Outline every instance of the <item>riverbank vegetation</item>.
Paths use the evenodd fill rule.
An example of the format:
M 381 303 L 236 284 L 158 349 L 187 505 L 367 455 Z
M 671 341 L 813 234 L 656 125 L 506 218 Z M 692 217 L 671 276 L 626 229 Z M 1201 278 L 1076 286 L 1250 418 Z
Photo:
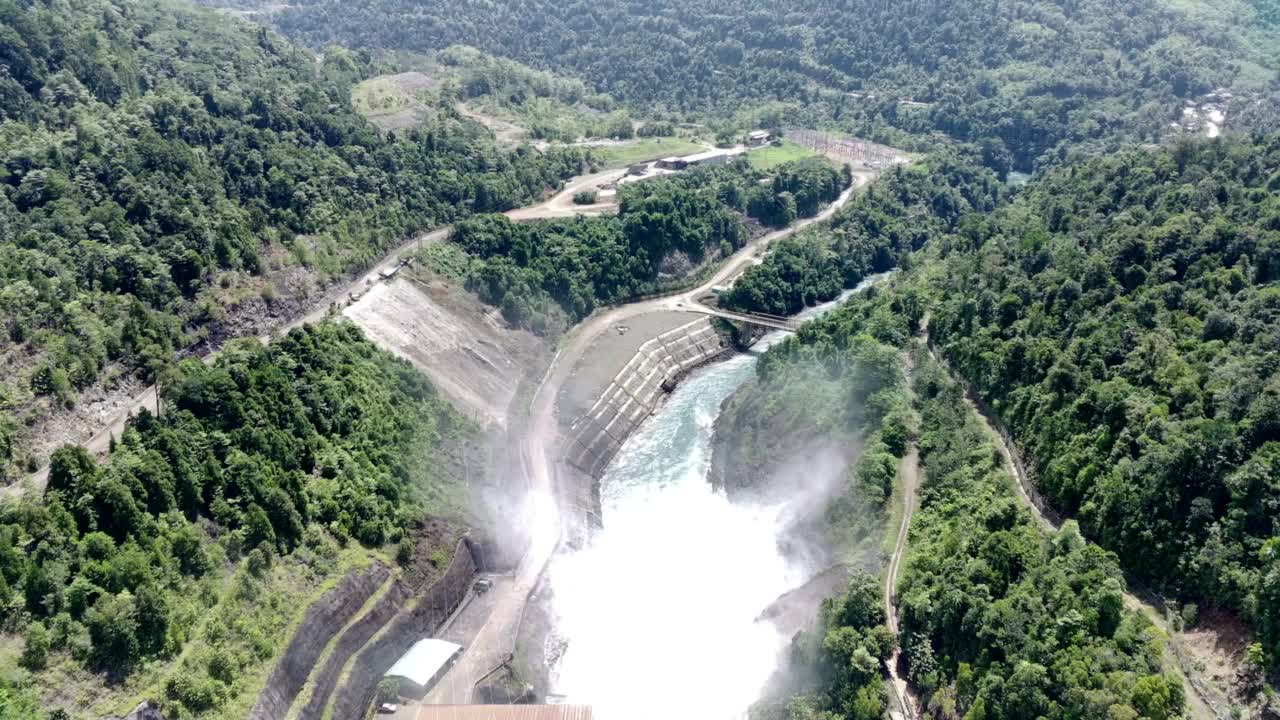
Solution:
M 890 707 L 888 692 L 881 676 L 883 664 L 891 655 L 896 646 L 896 638 L 887 626 L 878 579 L 865 573 L 856 573 L 843 597 L 823 601 L 817 633 L 803 633 L 792 641 L 790 662 L 795 666 L 813 671 L 820 677 L 825 690 L 794 696 L 787 705 L 783 716 L 788 720 L 826 720 L 830 718 L 846 718 L 850 720 L 881 720 Z
M 722 167 L 698 168 L 685 173 L 620 186 L 617 216 L 516 223 L 501 215 L 480 216 L 456 223 L 450 241 L 469 254 L 464 275 L 466 284 L 487 303 L 501 308 L 507 321 L 544 333 L 554 333 L 590 314 L 595 308 L 652 292 L 686 281 L 695 270 L 744 246 L 750 235 L 747 218 L 770 225 L 786 225 L 798 218 L 813 216 L 851 184 L 851 176 L 818 159 L 780 165 L 768 174 L 753 170 L 744 160 Z M 432 251 L 426 261 L 440 260 L 440 251 Z M 456 260 L 441 271 L 456 273 Z
M 863 291 L 857 303 L 847 303 L 842 310 L 803 325 L 797 335 L 770 348 L 759 360 L 756 376 L 726 402 L 717 421 L 712 474 L 732 498 L 773 500 L 796 495 L 826 499 L 816 531 L 822 538 L 806 537 L 803 541 L 821 545 L 832 563 L 873 566 L 878 562 L 880 533 L 897 469 L 916 424 L 908 398 L 899 348 L 910 338 L 911 301 L 882 294 L 873 287 Z
M 1166 675 L 1161 634 L 1143 615 L 1124 609 L 1124 579 L 1115 555 L 1085 541 L 1072 522 L 1060 532 L 1045 532 L 1018 499 L 993 441 L 955 383 L 921 351 L 915 349 L 912 402 L 901 387 L 900 348 L 908 348 L 928 306 L 927 293 L 916 277 L 893 280 L 887 289 L 865 291 L 770 350 L 760 359 L 758 382 L 743 388 L 756 406 L 774 406 L 787 378 L 798 368 L 808 368 L 828 384 L 826 407 L 874 408 L 880 403 L 855 388 L 880 381 L 865 362 L 851 362 L 870 343 L 881 348 L 884 373 L 896 373 L 900 402 L 893 405 L 850 474 L 851 486 L 831 508 L 839 523 L 881 512 L 889 483 L 909 442 L 918 442 L 925 477 L 898 592 L 901 632 L 894 640 L 903 649 L 903 669 L 931 716 L 941 718 L 1125 717 L 1174 718 L 1181 714 L 1184 700 L 1181 679 Z M 820 711 L 861 718 L 862 706 L 850 706 L 844 677 L 827 674 L 819 688 L 794 701 L 788 717 L 794 720 L 821 717 Z M 846 631 L 826 613 L 824 647 Z M 887 697 L 879 684 L 879 666 L 874 665 L 880 713 Z M 870 711 L 871 689 L 861 700 Z
M 1241 680 L 1232 701 L 1252 705 L 1266 667 L 1277 659 L 1277 575 L 1275 505 L 1280 494 L 1274 448 L 1276 313 L 1269 302 L 1279 282 L 1272 196 L 1280 145 L 1274 136 L 1181 143 L 1163 150 L 1134 150 L 1053 172 L 989 212 L 968 212 L 938 230 L 909 262 L 920 267 L 907 318 L 928 310 L 935 342 L 1003 420 L 1023 449 L 1037 486 L 1051 508 L 1072 519 L 1069 533 L 1093 540 L 1118 557 L 1106 561 L 1160 591 L 1199 607 L 1229 608 L 1254 628 L 1258 641 L 1237 658 Z M 944 445 L 957 450 L 972 445 L 955 416 L 949 428 L 938 428 L 935 457 L 972 470 L 975 460 L 948 459 Z M 959 582 L 942 564 L 919 568 L 917 581 L 940 589 Z M 1010 542 L 974 539 L 1011 548 L 1033 529 L 1020 520 L 1000 529 Z M 784 356 L 802 345 L 808 328 L 770 353 Z M 955 498 L 982 497 L 982 485 L 959 486 Z M 927 545 L 938 559 L 955 552 L 955 537 L 945 545 Z M 953 513 L 975 513 L 980 506 L 954 499 Z M 922 409 L 927 434 L 929 411 L 946 419 L 946 405 Z M 928 225 L 933 213 L 917 208 L 914 226 Z M 939 472 L 928 467 L 930 451 L 922 440 L 927 477 Z M 828 251 L 826 263 L 847 261 L 844 254 Z M 854 309 L 846 309 L 811 327 L 819 328 Z M 958 636 L 954 625 L 943 632 L 949 644 Z M 862 246 L 842 251 L 858 261 Z M 957 658 L 957 648 L 947 644 L 945 656 Z M 933 597 L 925 614 L 939 612 Z M 928 528 L 928 511 L 915 527 Z M 1160 668 L 1151 657 L 1144 672 Z
M 78 688 L 95 675 L 112 690 L 107 696 L 123 706 L 133 692 L 163 700 L 168 717 L 220 717 L 224 707 L 246 709 L 307 603 L 298 599 L 317 596 L 338 574 L 402 539 L 422 518 L 457 512 L 459 454 L 472 429 L 410 365 L 375 348 L 349 323 L 329 323 L 295 330 L 266 348 L 254 340 L 232 345 L 212 365 L 187 360 L 164 385 L 161 416 L 144 412 L 135 418 L 103 464 L 75 445 L 55 452 L 45 495 L 8 502 L 0 512 L 0 597 L 7 627 L 19 629 L 25 640 L 3 644 L 5 677 L 63 707 L 59 689 L 73 677 Z M 97 698 L 79 698 L 69 712 L 108 711 Z
M 758 361 L 756 376 L 730 397 L 717 420 L 712 474 L 736 503 L 800 497 L 820 504 L 815 519 L 790 532 L 783 543 L 823 566 L 851 568 L 853 579 L 841 597 L 823 602 L 816 624 L 792 639 L 787 675 L 794 679 L 781 705 L 771 697 L 752 717 L 806 720 L 882 718 L 891 705 L 881 671 L 898 643 L 887 626 L 879 579 L 863 570 L 881 566 L 880 542 L 899 463 L 916 432 L 918 422 L 910 402 L 900 348 L 911 338 L 912 310 L 902 304 L 902 298 L 881 293 L 872 286 L 837 311 L 804 325 L 796 335 L 770 348 Z
M 0 300 L 4 337 L 0 358 L 7 375 L 0 387 L 0 462 L 9 481 L 35 469 L 38 459 L 27 454 L 25 427 L 108 377 L 153 379 L 180 353 L 217 344 L 231 327 L 261 330 L 262 319 L 292 313 L 334 278 L 370 263 L 413 232 L 472 213 L 499 211 L 528 202 L 584 168 L 588 157 L 581 151 L 498 153 L 482 130 L 458 119 L 398 137 L 382 136 L 350 108 L 350 88 L 373 70 L 365 54 L 333 49 L 320 61 L 268 30 L 168 0 L 150 0 L 123 8 L 106 0 L 67 3 L 0 2 L 0 62 Z
M 971 156 L 940 152 L 926 162 L 909 168 L 896 167 L 861 192 L 828 223 L 777 243 L 762 264 L 748 268 L 720 300 L 727 307 L 737 310 L 790 316 L 809 306 L 835 299 L 844 290 L 852 288 L 869 275 L 894 269 L 913 252 L 934 240 L 956 232 L 963 220 L 973 221 L 977 214 L 989 212 L 1000 204 L 1006 192 L 992 172 L 982 169 Z

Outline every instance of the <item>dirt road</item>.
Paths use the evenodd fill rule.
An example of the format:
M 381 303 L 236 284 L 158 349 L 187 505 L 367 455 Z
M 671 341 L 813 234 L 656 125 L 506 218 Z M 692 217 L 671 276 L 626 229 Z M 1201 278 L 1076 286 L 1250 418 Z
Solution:
M 900 463 L 898 473 L 903 501 L 903 514 L 886 574 L 883 599 L 886 613 L 886 624 L 895 636 L 899 636 L 899 614 L 897 604 L 897 586 L 901 565 L 907 549 L 910 526 L 918 501 L 920 481 L 918 448 L 913 441 Z M 901 652 L 900 646 L 895 648 L 886 664 L 899 712 L 904 720 L 913 720 L 919 716 L 919 703 L 905 679 L 900 676 L 898 670 Z M 908 394 L 912 392 L 914 365 L 912 354 L 909 348 L 903 355 L 903 377 Z
M 446 241 L 452 227 L 447 226 L 413 237 L 386 254 L 383 259 L 355 279 L 331 289 L 315 302 L 310 311 L 273 329 L 272 333 L 285 333 L 306 323 L 316 323 L 324 319 L 333 305 L 344 306 L 353 293 L 358 294 L 381 279 L 382 275 L 398 266 L 402 255 L 416 247 Z M 612 170 L 578 177 L 569 181 L 563 189 L 550 198 L 538 204 L 505 212 L 514 220 L 545 219 L 578 215 L 599 215 L 612 211 L 613 205 L 606 203 L 589 206 L 577 206 L 572 203 L 572 196 L 581 189 L 622 176 L 626 170 Z M 129 419 L 145 408 L 153 413 L 157 411 L 157 391 L 154 385 L 145 388 L 108 419 L 87 439 L 81 443 L 91 454 L 102 456 L 108 451 L 111 438 L 121 436 Z M 47 461 L 44 466 L 21 482 L 0 488 L 0 497 L 18 497 L 30 488 L 38 492 L 43 489 L 48 473 Z M 204 355 L 202 360 L 208 364 L 218 356 L 218 350 Z M 259 336 L 265 343 L 271 334 Z
M 903 498 L 903 516 L 887 571 L 884 596 L 887 625 L 896 637 L 899 633 L 899 618 L 897 606 L 897 583 L 902 560 L 905 555 L 911 520 L 916 506 L 919 483 L 919 460 L 918 451 L 914 444 L 900 462 L 899 469 Z M 918 716 L 917 705 L 906 681 L 897 673 L 901 649 L 896 647 L 886 664 L 900 710 L 907 720 L 912 720 Z

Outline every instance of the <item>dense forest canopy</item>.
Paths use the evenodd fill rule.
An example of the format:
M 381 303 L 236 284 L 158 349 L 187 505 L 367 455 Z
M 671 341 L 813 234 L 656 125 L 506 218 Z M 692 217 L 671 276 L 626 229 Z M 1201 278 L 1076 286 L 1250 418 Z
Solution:
M 350 84 L 373 71 L 367 55 L 333 50 L 321 62 L 266 29 L 175 2 L 2 0 L 0 4 L 0 307 L 4 329 L 0 360 L 13 371 L 0 386 L 0 413 L 47 395 L 67 404 L 115 363 L 151 378 L 179 352 L 219 335 L 230 313 L 244 303 L 270 304 L 283 292 L 274 277 L 292 266 L 323 279 L 367 264 L 413 232 L 475 212 L 495 212 L 527 202 L 582 169 L 585 157 L 577 151 L 499 154 L 484 131 L 454 119 L 398 138 L 382 136 L 349 107 Z M 0 462 L 10 478 L 28 469 L 12 465 L 14 422 L 0 417 Z
M 144 412 L 134 419 L 105 462 L 97 463 L 78 445 L 55 451 L 45 498 L 6 503 L 0 513 L 0 603 L 11 620 L 28 617 L 23 665 L 35 673 L 66 658 L 119 680 L 151 660 L 176 658 L 198 633 L 203 651 L 167 678 L 163 691 L 172 717 L 215 709 L 241 689 L 235 679 L 259 668 L 277 651 L 260 645 L 264 634 L 281 628 L 255 625 L 252 618 L 221 617 L 208 629 L 205 618 L 229 610 L 213 591 L 231 568 L 243 567 L 237 593 L 263 593 L 261 575 L 278 559 L 303 550 L 311 563 L 331 563 L 337 546 L 352 540 L 376 548 L 398 541 L 427 514 L 450 513 L 456 502 L 458 451 L 473 429 L 414 368 L 369 344 L 352 324 L 328 323 L 296 329 L 268 347 L 251 340 L 234 344 L 211 365 L 187 360 L 164 392 L 162 416 Z
M 1035 462 L 1038 485 L 1056 508 L 1079 519 L 1083 532 L 1118 554 L 1126 569 L 1163 590 L 1240 611 L 1257 627 L 1273 659 L 1280 656 L 1280 334 L 1280 141 L 1274 137 L 1181 144 L 1163 152 L 1136 150 L 1055 172 L 996 215 L 973 222 L 945 244 L 945 269 L 937 274 L 936 339 L 1008 424 Z
M 864 134 L 879 134 L 888 127 L 912 133 L 940 131 L 962 140 L 985 143 L 990 166 L 1029 168 L 1049 152 L 1056 157 L 1072 147 L 1124 139 L 1155 142 L 1181 114 L 1183 101 L 1227 85 L 1242 91 L 1241 108 L 1251 105 L 1253 93 L 1268 93 L 1275 81 L 1274 40 L 1252 29 L 1259 12 L 1241 2 L 1172 4 L 1161 0 L 1135 0 L 1120 7 L 1106 0 L 938 0 L 829 2 L 825 0 L 606 0 L 602 2 L 373 0 L 304 0 L 275 15 L 274 20 L 285 33 L 319 47 L 334 42 L 365 48 L 430 49 L 461 42 L 535 66 L 567 70 L 631 106 L 718 118 L 741 111 L 762 124 L 834 122 Z
M 964 155 L 937 153 L 927 163 L 908 169 L 897 166 L 836 214 L 829 223 L 777 244 L 761 264 L 748 268 L 721 300 L 729 308 L 773 314 L 793 314 L 805 308 L 835 298 L 845 289 L 852 288 L 870 274 L 891 270 L 931 241 L 956 231 L 961 221 L 976 214 L 991 211 L 1001 203 L 1005 192 L 995 176 Z
M 1053 171 L 1011 201 L 990 182 L 974 182 L 973 158 L 891 173 L 830 226 L 782 245 L 761 265 L 746 273 L 724 300 L 738 309 L 785 313 L 834 296 L 869 272 L 905 264 L 928 274 L 933 336 L 1023 445 L 1050 506 L 1079 521 L 1082 533 L 1118 554 L 1122 566 L 1140 580 L 1184 600 L 1237 610 L 1259 631 L 1266 657 L 1280 658 L 1280 565 L 1276 542 L 1280 537 L 1279 390 L 1280 326 L 1276 299 L 1280 289 L 1280 223 L 1276 195 L 1280 174 L 1280 139 L 1265 137 L 1180 143 L 1168 149 L 1139 149 Z M 949 186 L 967 201 L 955 206 L 928 202 Z
M 752 406 L 772 413 L 812 394 L 810 417 L 795 417 L 796 426 L 847 427 L 851 417 L 882 417 L 871 426 L 864 452 L 846 473 L 847 491 L 828 508 L 828 523 L 838 531 L 857 533 L 847 525 L 868 513 L 886 513 L 898 462 L 913 441 L 919 447 L 924 479 L 898 594 L 902 628 L 894 642 L 903 649 L 906 674 L 931 717 L 976 720 L 1050 718 L 1176 718 L 1182 713 L 1184 698 L 1180 679 L 1165 673 L 1163 653 L 1148 619 L 1123 607 L 1124 580 L 1115 555 L 1085 542 L 1074 524 L 1046 533 L 1017 501 L 997 450 L 955 382 L 923 352 L 915 351 L 911 396 L 904 393 L 900 353 L 910 347 L 928 308 L 927 294 L 916 273 L 889 281 L 888 289 L 870 288 L 765 353 L 757 367 L 758 379 L 749 391 Z M 861 614 L 842 618 L 838 611 L 860 598 L 865 612 L 871 606 L 864 582 L 856 579 L 847 597 L 824 613 L 823 638 L 802 638 L 793 643 L 794 661 L 822 664 L 835 656 L 842 664 L 826 669 L 819 691 L 798 698 L 789 709 L 787 720 L 882 717 L 884 697 L 861 686 L 877 659 L 885 658 Z M 738 397 L 726 412 L 735 413 Z
M 801 217 L 811 217 L 836 198 L 853 182 L 848 168 L 838 170 L 824 160 L 810 159 L 785 163 L 767 172 L 754 169 L 744 160 L 726 166 L 696 168 L 686 173 L 621 185 L 618 215 L 518 223 L 500 215 L 482 215 L 459 222 L 454 227 L 450 240 L 467 255 L 441 264 L 438 250 L 428 250 L 429 265 L 440 271 L 450 267 L 486 302 L 499 307 L 510 322 L 542 332 L 552 332 L 587 316 L 598 307 L 689 283 L 690 276 L 712 261 L 728 257 L 750 239 L 747 220 L 768 225 L 786 225 Z
M 912 542 L 899 589 L 903 648 L 911 681 L 943 716 L 998 720 L 1033 718 L 1144 718 L 1168 720 L 1182 716 L 1186 691 L 1181 678 L 1165 671 L 1164 649 L 1148 617 L 1124 606 L 1124 580 L 1114 554 L 1084 541 L 1073 522 L 1056 532 L 1044 532 L 1014 496 L 1012 483 L 985 428 L 965 402 L 961 388 L 937 366 L 924 362 L 915 382 L 922 421 L 920 448 L 924 474 L 920 510 L 913 522 Z

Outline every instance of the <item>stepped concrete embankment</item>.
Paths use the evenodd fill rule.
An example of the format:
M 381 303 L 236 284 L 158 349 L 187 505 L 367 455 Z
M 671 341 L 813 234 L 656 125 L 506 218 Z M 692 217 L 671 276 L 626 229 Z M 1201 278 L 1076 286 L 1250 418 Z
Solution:
M 568 464 L 595 479 L 599 478 L 627 439 L 657 407 L 663 397 L 673 389 L 680 378 L 691 370 L 732 350 L 729 340 L 718 331 L 710 318 L 700 317 L 645 341 L 626 364 L 609 383 L 592 406 L 573 423 L 568 433 L 563 455 Z

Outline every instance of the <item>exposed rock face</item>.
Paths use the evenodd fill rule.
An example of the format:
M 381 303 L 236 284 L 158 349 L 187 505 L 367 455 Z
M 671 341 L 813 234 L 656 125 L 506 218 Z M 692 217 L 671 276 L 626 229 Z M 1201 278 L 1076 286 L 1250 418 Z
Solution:
M 157 707 L 149 701 L 144 701 L 122 719 L 112 715 L 104 720 L 166 720 L 164 716 Z
M 769 620 L 783 636 L 791 637 L 800 631 L 813 626 L 817 619 L 822 600 L 839 596 L 846 591 L 854 570 L 846 564 L 837 564 L 816 575 L 804 584 L 782 595 L 765 609 L 757 619 L 758 621 Z
M 401 610 L 408 599 L 412 597 L 412 590 L 398 580 L 395 585 L 375 603 L 372 608 L 341 635 L 336 646 L 316 675 L 311 695 L 300 714 L 301 720 L 317 719 L 322 717 L 326 705 L 336 686 L 342 670 L 348 659 L 366 645 L 373 635 Z
M 400 279 L 374 284 L 361 298 L 344 311 L 376 345 L 405 358 L 426 375 L 433 384 L 463 412 L 484 424 L 507 425 L 509 409 L 522 383 L 545 367 L 550 350 L 546 341 L 526 331 L 510 328 L 497 313 L 470 295 L 441 283 L 424 284 Z
M 821 491 L 829 497 L 831 488 L 861 448 L 857 436 L 820 421 L 819 416 L 804 399 L 803 395 L 823 391 L 810 385 L 795 393 L 766 389 L 755 379 L 744 384 L 726 400 L 716 421 L 710 479 L 716 487 L 723 488 L 733 501 L 780 502 Z M 839 393 L 839 387 L 832 384 L 831 393 Z
M 374 697 L 377 683 L 391 666 L 419 639 L 431 636 L 467 594 L 477 570 L 477 564 L 469 540 L 464 538 L 458 545 L 452 562 L 444 575 L 423 593 L 413 608 L 396 616 L 384 632 L 357 655 L 346 680 L 334 695 L 332 717 L 336 720 L 357 720 L 363 717 Z
M 363 571 L 355 571 L 346 575 L 335 588 L 326 593 L 308 609 L 302 622 L 273 670 L 249 715 L 250 720 L 273 720 L 287 716 L 292 703 L 305 684 L 312 669 L 332 638 L 386 581 L 391 571 L 381 563 L 375 563 Z

